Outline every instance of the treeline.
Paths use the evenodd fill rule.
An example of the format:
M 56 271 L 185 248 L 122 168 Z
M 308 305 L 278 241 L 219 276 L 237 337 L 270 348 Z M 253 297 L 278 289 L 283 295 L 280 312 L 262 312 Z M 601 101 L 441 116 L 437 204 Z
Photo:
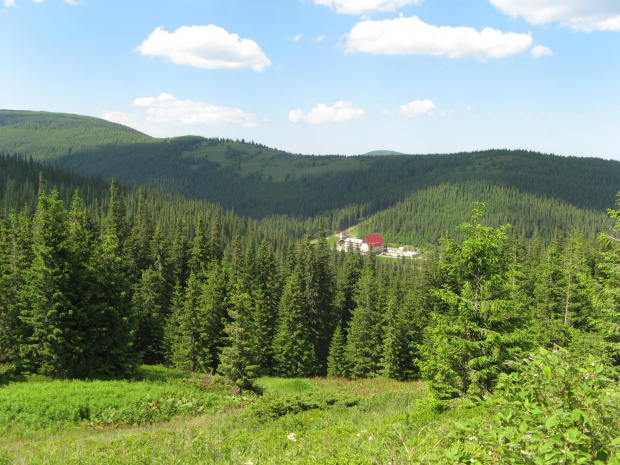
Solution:
M 290 244 L 279 256 L 267 237 L 259 240 L 252 229 L 237 232 L 225 245 L 218 217 L 198 217 L 193 235 L 181 221 L 167 234 L 154 220 L 143 190 L 139 195 L 136 215 L 128 215 L 127 199 L 112 182 L 107 209 L 100 228 L 77 193 L 68 206 L 42 181 L 34 213 L 28 208 L 5 215 L 0 230 L 0 372 L 29 371 L 62 378 L 130 377 L 139 363 L 162 363 L 198 372 L 218 372 L 242 389 L 252 389 L 252 378 L 260 374 L 292 377 L 322 375 L 354 377 L 386 376 L 397 379 L 425 378 L 431 391 L 439 398 L 483 394 L 491 389 L 499 373 L 510 370 L 515 357 L 536 347 L 563 346 L 578 356 L 601 353 L 610 375 L 616 377 L 619 362 L 618 265 L 620 254 L 616 241 L 607 234 L 592 243 L 579 233 L 559 234 L 547 248 L 539 238 L 527 239 L 506 226 L 498 228 L 483 226 L 483 204 L 476 205 L 469 223 L 462 227 L 463 240 L 444 239 L 442 254 L 427 253 L 424 261 L 384 260 L 350 251 L 342 254 L 328 248 L 322 228 L 313 241 L 309 235 Z

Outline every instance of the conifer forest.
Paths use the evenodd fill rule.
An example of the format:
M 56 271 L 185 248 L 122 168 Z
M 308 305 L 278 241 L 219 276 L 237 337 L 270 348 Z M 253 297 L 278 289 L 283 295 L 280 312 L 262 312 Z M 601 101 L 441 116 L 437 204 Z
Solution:
M 136 167 L 144 153 L 153 156 L 148 177 L 131 179 L 131 167 L 121 176 L 80 168 L 75 150 L 64 161 L 40 155 L 45 143 L 14 131 L 0 158 L 0 432 L 8 439 L 0 444 L 0 463 L 569 463 L 620 464 L 620 229 L 616 228 L 620 207 L 614 203 L 620 186 L 620 163 L 509 151 L 416 157 L 388 155 L 367 160 L 295 156 L 241 141 L 183 139 L 165 144 L 122 130 L 124 150 L 138 143 Z M 350 227 L 360 235 L 380 233 L 390 245 L 415 245 L 418 257 L 394 259 L 352 249 L 337 252 L 332 236 Z M 109 135 L 98 126 L 81 149 L 111 167 L 119 165 L 101 154 L 114 148 L 102 142 Z M 245 172 L 254 156 L 264 165 L 264 174 Z M 577 185 L 565 181 L 585 170 L 596 174 Z M 167 149 L 178 155 L 174 171 L 162 163 Z M 193 173 L 212 172 L 201 185 L 182 164 L 194 164 Z M 320 163 L 332 164 L 330 175 L 316 174 Z M 230 196 L 219 183 L 226 183 L 239 197 Z

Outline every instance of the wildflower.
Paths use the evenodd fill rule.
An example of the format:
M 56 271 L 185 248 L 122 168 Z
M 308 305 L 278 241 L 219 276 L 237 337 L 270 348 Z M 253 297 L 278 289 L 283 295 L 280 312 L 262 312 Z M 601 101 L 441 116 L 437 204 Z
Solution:
M 369 442 L 370 441 L 374 440 L 374 438 L 372 435 L 368 437 Z
M 289 433 L 287 437 L 288 440 L 294 442 L 298 441 L 297 440 L 296 435 L 295 433 Z

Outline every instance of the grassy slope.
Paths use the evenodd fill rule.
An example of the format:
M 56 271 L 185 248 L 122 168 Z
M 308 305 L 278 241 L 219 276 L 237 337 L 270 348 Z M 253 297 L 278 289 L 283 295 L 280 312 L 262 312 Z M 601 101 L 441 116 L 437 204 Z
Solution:
M 262 398 L 251 396 L 230 396 L 224 390 L 203 392 L 189 380 L 159 368 L 158 378 L 153 377 L 152 368 L 148 368 L 149 376 L 145 381 L 136 383 L 108 382 L 104 402 L 100 382 L 88 383 L 74 381 L 62 383 L 61 393 L 71 390 L 81 395 L 67 401 L 75 410 L 81 405 L 109 402 L 111 411 L 130 411 L 133 404 L 141 407 L 132 413 L 136 425 L 91 423 L 88 419 L 60 420 L 37 425 L 22 419 L 5 428 L 0 449 L 0 463 L 22 464 L 179 463 L 187 464 L 222 463 L 240 464 L 315 463 L 337 464 L 358 463 L 408 463 L 407 449 L 417 447 L 414 457 L 421 458 L 442 436 L 446 418 L 472 416 L 472 411 L 456 410 L 442 418 L 424 407 L 425 390 L 421 383 L 404 383 L 381 379 L 350 381 L 335 379 L 288 379 L 265 378 L 260 380 L 266 392 Z M 163 388 L 176 400 L 194 388 L 194 402 L 198 405 L 206 395 L 210 400 L 208 414 L 186 409 L 178 416 L 149 420 L 149 412 L 161 410 L 152 399 L 167 402 L 156 393 Z M 61 403 L 47 402 L 35 391 L 45 388 L 47 381 L 35 381 L 0 387 L 0 398 L 14 395 L 15 388 L 20 389 L 22 398 L 30 398 L 32 408 L 44 413 L 48 407 L 72 409 Z M 308 403 L 317 402 L 318 407 L 277 416 L 264 414 L 285 404 L 294 410 L 300 401 Z M 347 399 L 351 403 L 338 402 L 332 406 L 322 403 L 325 399 Z M 6 415 L 7 399 L 1 399 L 0 408 Z M 167 383 L 161 381 L 168 376 Z

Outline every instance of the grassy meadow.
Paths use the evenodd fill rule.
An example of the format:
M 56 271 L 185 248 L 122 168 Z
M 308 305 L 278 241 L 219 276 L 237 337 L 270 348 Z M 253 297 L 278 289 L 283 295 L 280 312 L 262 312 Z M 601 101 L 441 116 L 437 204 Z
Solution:
M 473 410 L 462 405 L 440 415 L 434 412 L 423 385 L 418 382 L 403 383 L 384 379 L 349 380 L 339 379 L 292 379 L 262 378 L 259 382 L 265 393 L 260 397 L 250 394 L 234 395 L 208 377 L 198 377 L 158 367 L 143 367 L 142 381 L 53 381 L 40 377 L 12 382 L 0 388 L 0 464 L 132 464 L 155 463 L 169 464 L 220 463 L 242 464 L 311 463 L 339 464 L 392 463 L 417 463 L 439 443 L 449 423 L 445 419 L 471 416 Z

